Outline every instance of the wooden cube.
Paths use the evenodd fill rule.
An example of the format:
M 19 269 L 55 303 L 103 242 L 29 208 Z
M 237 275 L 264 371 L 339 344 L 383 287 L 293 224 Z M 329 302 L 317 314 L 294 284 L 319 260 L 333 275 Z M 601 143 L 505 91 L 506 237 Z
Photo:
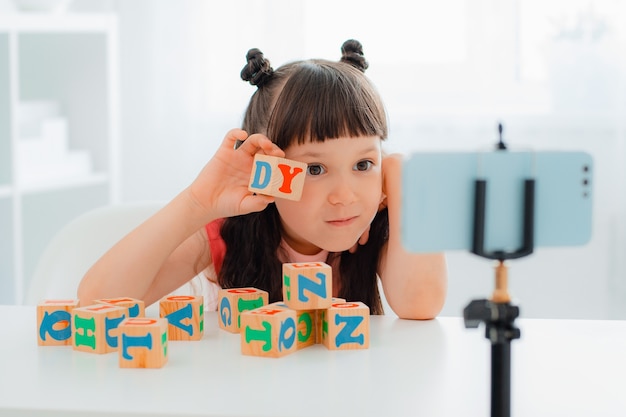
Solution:
M 323 342 L 322 334 L 323 328 L 323 316 L 327 309 L 321 309 L 319 310 L 315 310 L 316 314 L 316 330 L 315 328 L 316 336 L 316 340 L 315 338 L 317 344 L 322 344 Z M 343 298 L 333 297 L 331 300 L 331 304 L 344 303 L 347 301 Z
M 145 304 L 143 300 L 133 298 L 125 297 L 121 297 L 119 298 L 111 298 L 94 300 L 93 304 L 109 304 L 114 305 L 120 307 L 126 307 L 128 310 L 128 318 L 137 317 L 145 317 Z
M 296 340 L 297 350 L 299 350 L 314 345 L 317 341 L 317 319 L 319 310 L 292 310 L 296 312 Z M 290 309 L 287 305 L 282 302 L 277 302 L 267 305 L 267 308 L 275 308 Z
M 257 153 L 254 158 L 252 171 L 248 189 L 253 192 L 298 201 L 301 197 L 307 170 L 307 164 L 300 162 L 272 156 Z
M 57 300 L 47 299 L 40 302 L 37 306 L 37 325 L 38 345 L 43 346 L 50 346 L 71 345 L 72 341 L 71 337 L 72 333 L 71 318 L 71 313 L 74 308 L 78 307 L 79 303 L 78 299 Z
M 345 303 L 336 303 L 322 312 L 322 342 L 328 349 L 335 350 L 360 349 L 367 349 L 369 346 L 369 321 L 370 311 L 368 306 L 361 302 L 347 302 Z
M 246 355 L 270 357 L 281 357 L 293 352 L 297 349 L 296 336 L 296 312 L 290 309 L 261 307 L 256 309 L 246 311 L 241 314 L 241 347 L 242 353 Z
M 332 269 L 328 264 L 321 262 L 314 262 L 310 263 L 284 263 L 282 267 L 283 271 L 283 302 L 292 309 L 299 310 L 303 310 L 324 309 L 330 307 L 332 303 Z
M 72 311 L 72 333 L 73 345 L 74 350 L 100 354 L 116 351 L 118 347 L 118 326 L 123 320 L 127 318 L 127 310 L 126 308 L 103 304 L 96 304 L 90 306 L 75 308 Z
M 169 324 L 168 331 L 169 340 L 192 340 L 194 341 L 201 340 L 204 330 L 204 301 L 202 296 L 194 296 L 174 295 L 172 296 L 167 296 L 160 300 L 160 317 L 167 319 Z
M 168 361 L 168 320 L 164 318 L 156 318 L 136 317 L 124 320 L 119 327 L 120 336 L 119 361 L 119 366 L 123 368 L 160 368 Z
M 251 287 L 240 288 L 222 289 L 218 291 L 218 322 L 221 329 L 234 333 L 239 333 L 240 329 L 240 316 L 243 311 L 251 310 L 257 308 L 267 305 L 269 297 L 268 292 Z

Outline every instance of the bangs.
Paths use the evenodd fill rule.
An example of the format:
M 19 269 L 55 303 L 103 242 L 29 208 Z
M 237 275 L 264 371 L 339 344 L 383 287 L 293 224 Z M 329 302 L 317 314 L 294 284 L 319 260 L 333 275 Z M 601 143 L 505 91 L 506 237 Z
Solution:
M 282 150 L 295 143 L 302 144 L 308 141 L 318 142 L 340 137 L 377 136 L 385 140 L 387 136 L 387 125 L 386 116 L 382 102 L 378 94 L 362 72 L 348 64 L 324 61 L 308 61 L 304 63 L 298 63 L 286 82 L 276 102 L 269 120 L 267 134 Z

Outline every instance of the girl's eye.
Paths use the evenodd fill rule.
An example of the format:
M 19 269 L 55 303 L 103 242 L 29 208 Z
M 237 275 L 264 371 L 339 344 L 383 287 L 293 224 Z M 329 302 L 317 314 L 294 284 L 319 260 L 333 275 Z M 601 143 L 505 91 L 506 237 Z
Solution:
M 322 165 L 316 164 L 309 164 L 307 168 L 307 173 L 308 175 L 317 176 L 323 174 L 325 171 Z
M 366 171 L 370 169 L 373 166 L 373 162 L 369 160 L 364 160 L 356 163 L 355 168 L 355 170 L 360 171 Z

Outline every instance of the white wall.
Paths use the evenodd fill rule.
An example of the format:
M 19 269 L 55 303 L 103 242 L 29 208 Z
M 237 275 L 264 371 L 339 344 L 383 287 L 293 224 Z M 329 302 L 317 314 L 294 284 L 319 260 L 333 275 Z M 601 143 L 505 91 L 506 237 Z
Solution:
M 594 235 L 590 244 L 582 248 L 539 250 L 532 257 L 511 262 L 510 288 L 525 317 L 626 318 L 626 232 L 625 173 L 626 67 L 624 55 L 626 40 L 626 6 L 618 1 L 462 0 L 420 1 L 272 1 L 89 1 L 75 1 L 76 10 L 107 10 L 119 13 L 120 21 L 123 175 L 122 194 L 124 200 L 169 199 L 189 183 L 211 155 L 227 129 L 238 126 L 246 103 L 254 89 L 238 78 L 248 48 L 260 47 L 276 66 L 293 59 L 312 57 L 339 58 L 339 46 L 350 36 L 362 41 L 371 66 L 368 74 L 378 86 L 386 102 L 391 122 L 389 149 L 406 152 L 429 149 L 473 150 L 494 144 L 497 121 L 505 122 L 505 137 L 511 145 L 548 149 L 576 149 L 591 152 L 595 165 Z M 471 298 L 489 296 L 494 282 L 490 263 L 465 253 L 449 254 L 450 289 L 443 315 L 458 315 Z

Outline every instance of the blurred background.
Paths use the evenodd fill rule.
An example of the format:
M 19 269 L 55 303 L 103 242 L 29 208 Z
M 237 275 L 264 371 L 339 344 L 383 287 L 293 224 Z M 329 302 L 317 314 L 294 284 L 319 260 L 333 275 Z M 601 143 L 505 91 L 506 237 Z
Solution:
M 276 67 L 290 60 L 314 57 L 339 59 L 341 42 L 352 37 L 360 40 L 371 66 L 367 73 L 383 95 L 390 120 L 389 151 L 450 150 L 475 151 L 495 144 L 498 122 L 504 123 L 504 137 L 511 147 L 587 151 L 594 157 L 594 209 L 592 241 L 584 247 L 540 249 L 530 257 L 510 262 L 510 290 L 524 317 L 607 319 L 626 319 L 626 13 L 626 3 L 616 0 L 461 0 L 417 1 L 242 0 L 238 1 L 162 0 L 0 0 L 0 304 L 20 304 L 42 250 L 63 225 L 87 210 L 106 204 L 150 200 L 167 201 L 188 185 L 211 156 L 227 130 L 240 125 L 244 108 L 255 89 L 238 78 L 248 48 L 259 47 Z M 457 316 L 471 299 L 489 297 L 493 286 L 493 264 L 467 253 L 449 253 L 449 295 L 442 315 Z

